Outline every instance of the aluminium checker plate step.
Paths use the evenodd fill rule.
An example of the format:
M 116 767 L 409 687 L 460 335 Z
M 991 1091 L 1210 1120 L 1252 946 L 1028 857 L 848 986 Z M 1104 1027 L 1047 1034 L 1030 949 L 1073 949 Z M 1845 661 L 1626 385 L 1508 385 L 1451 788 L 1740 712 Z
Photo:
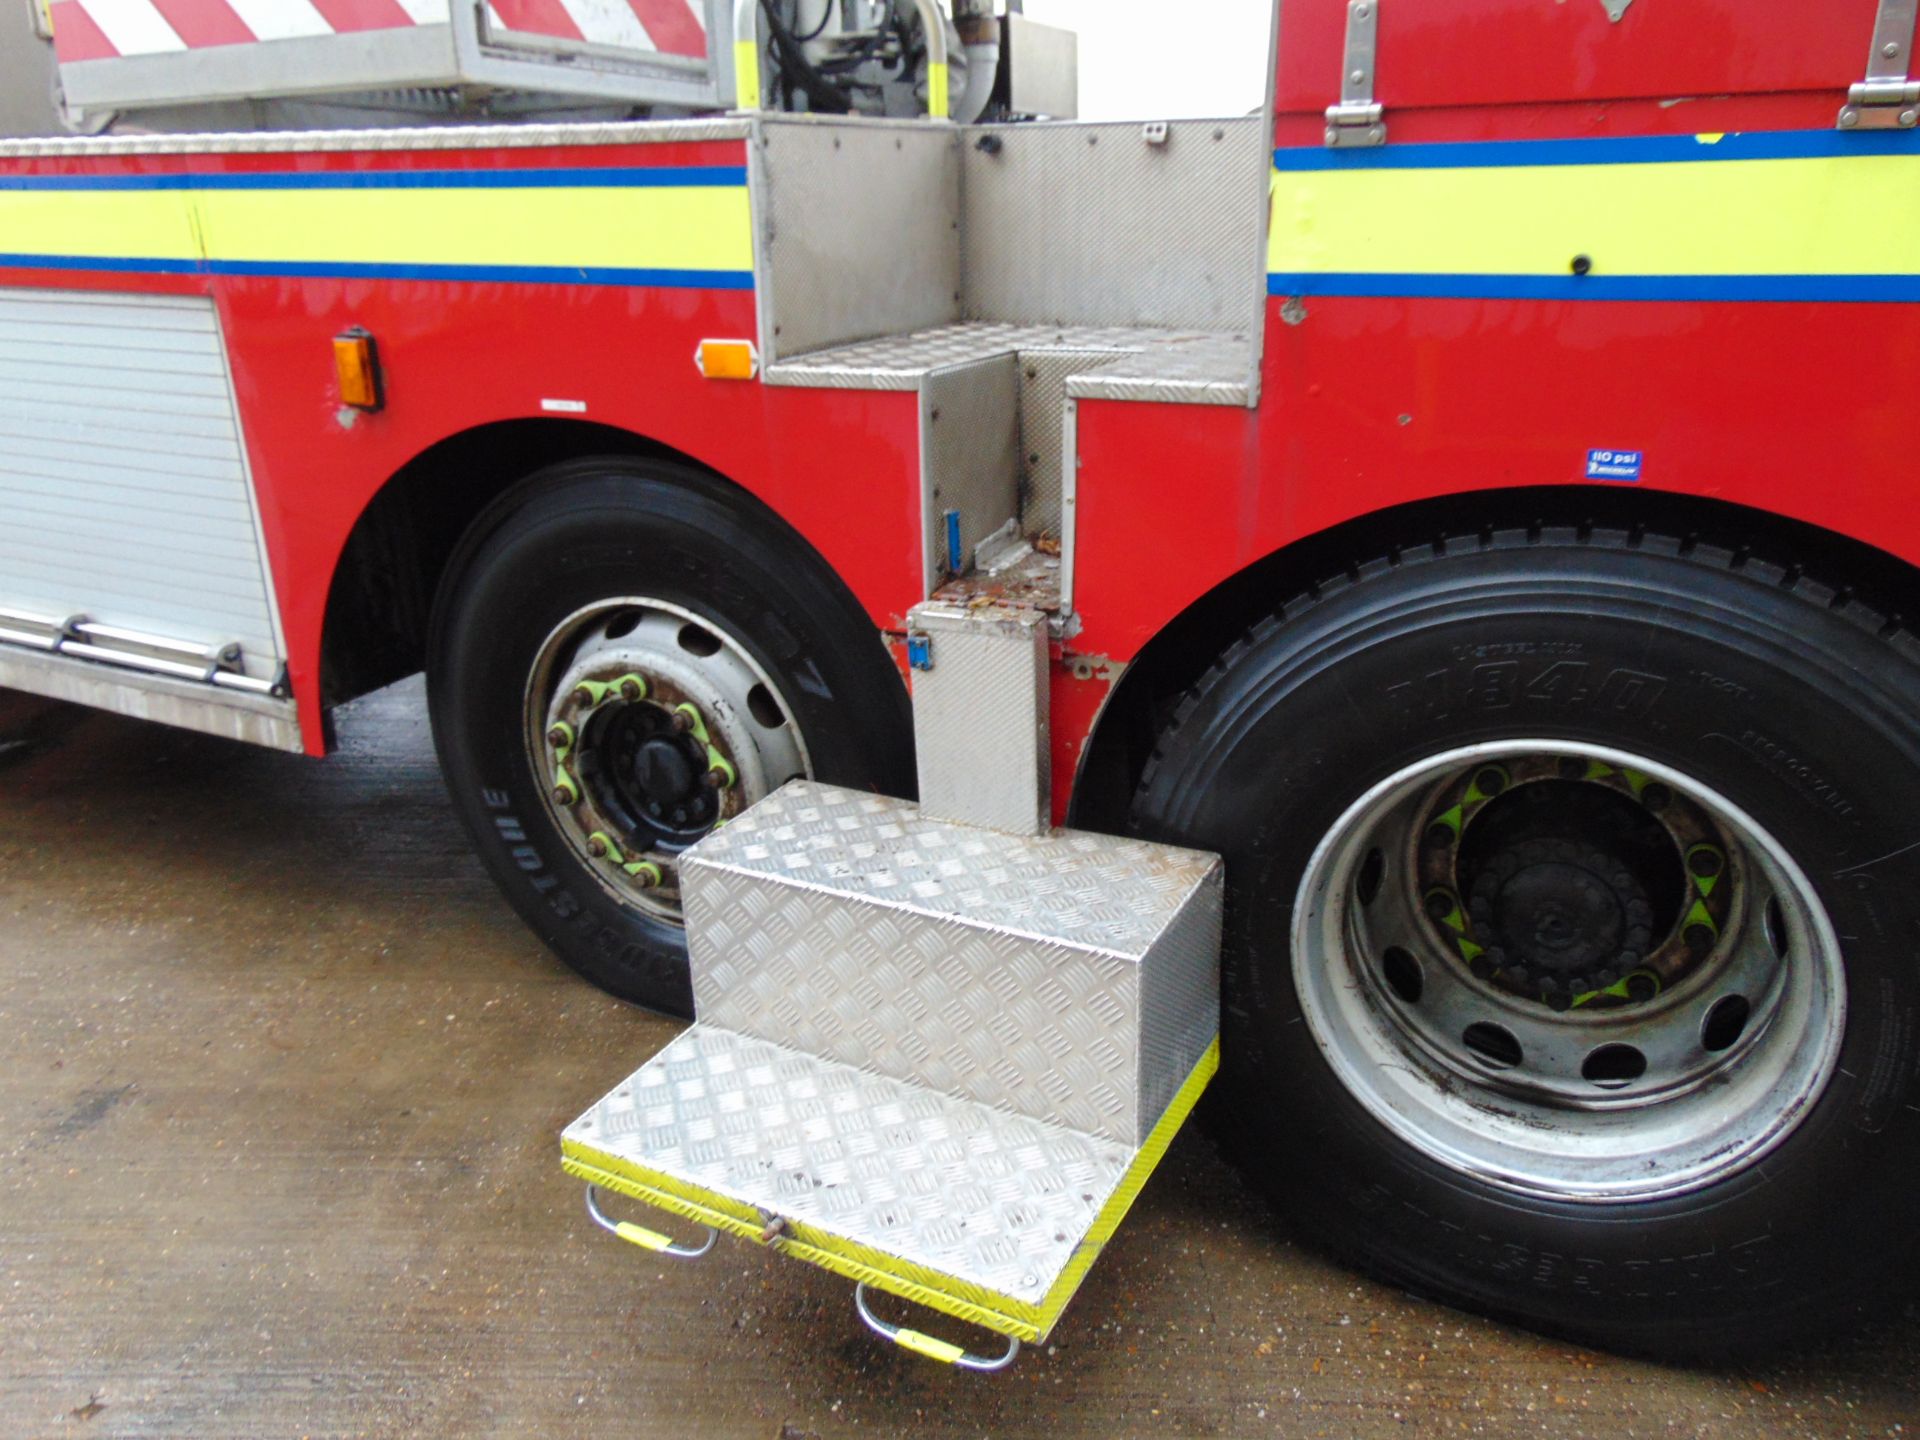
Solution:
M 1044 1338 L 1216 1068 L 1221 867 L 1215 856 L 1140 841 L 1062 831 L 1020 837 L 930 818 L 908 803 L 799 780 L 761 802 L 687 853 L 682 869 L 698 1022 L 566 1129 L 562 1163 L 572 1175 L 1021 1340 Z
M 562 1168 L 578 1179 L 784 1253 L 1024 1342 L 1044 1339 L 1148 1178 L 1215 1068 L 1218 1046 L 1211 1043 L 1144 1145 L 1137 1148 L 702 1024 L 695 1024 L 566 1129 Z

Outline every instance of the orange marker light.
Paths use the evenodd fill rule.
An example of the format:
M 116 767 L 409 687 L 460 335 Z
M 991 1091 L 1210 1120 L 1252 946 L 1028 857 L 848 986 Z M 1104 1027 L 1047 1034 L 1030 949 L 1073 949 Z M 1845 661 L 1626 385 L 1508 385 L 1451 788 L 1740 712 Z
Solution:
M 347 406 L 367 412 L 379 411 L 383 405 L 381 378 L 375 343 L 371 333 L 356 327 L 333 338 L 333 348 L 340 400 Z
M 757 374 L 759 361 L 756 349 L 751 341 L 706 339 L 700 342 L 696 355 L 696 364 L 707 379 L 750 380 Z

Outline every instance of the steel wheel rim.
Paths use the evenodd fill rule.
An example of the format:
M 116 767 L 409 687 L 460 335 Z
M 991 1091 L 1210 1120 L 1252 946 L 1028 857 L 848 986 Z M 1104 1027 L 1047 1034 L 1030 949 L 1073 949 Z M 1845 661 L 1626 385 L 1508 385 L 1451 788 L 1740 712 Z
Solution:
M 1836 933 L 1803 870 L 1765 829 L 1718 793 L 1673 769 L 1618 750 L 1569 742 L 1522 740 L 1455 748 L 1407 767 L 1360 795 L 1315 847 L 1295 899 L 1292 954 L 1295 988 L 1311 1034 L 1342 1084 L 1376 1121 L 1432 1160 L 1507 1190 L 1575 1203 L 1619 1203 L 1699 1190 L 1753 1164 L 1787 1136 L 1817 1100 L 1836 1063 L 1845 1021 L 1845 983 Z M 1529 962 L 1488 972 L 1482 955 L 1469 960 L 1479 923 L 1460 906 L 1443 922 L 1421 883 L 1431 875 L 1435 809 L 1491 767 L 1530 777 L 1543 758 L 1612 772 L 1588 782 L 1616 790 L 1661 786 L 1710 819 L 1723 846 L 1723 919 L 1709 949 L 1647 1002 L 1616 993 L 1581 1004 L 1543 968 L 1559 913 L 1550 904 L 1519 912 L 1539 922 L 1518 945 Z M 1542 852 L 1531 839 L 1500 851 L 1478 871 L 1477 898 L 1493 895 L 1489 937 L 1504 940 L 1518 882 L 1589 865 L 1583 851 Z M 1675 845 L 1685 903 L 1696 897 L 1695 855 Z M 1608 879 L 1595 912 L 1646 891 L 1638 881 L 1616 891 Z M 1460 820 L 1460 837 L 1491 811 L 1497 792 Z M 1513 781 L 1508 811 L 1521 801 L 1536 777 Z M 1609 1045 L 1639 1054 L 1641 1074 L 1620 1051 L 1593 1061 Z M 1498 1026 L 1519 1054 L 1488 1034 L 1468 1025 Z M 1674 937 L 1693 909 L 1684 903 L 1673 920 Z M 1459 839 L 1454 861 L 1457 887 L 1466 840 Z M 1560 910 L 1590 903 L 1583 889 Z
M 812 776 L 810 755 L 786 695 L 735 635 L 713 618 L 653 597 L 619 595 L 582 607 L 556 625 L 539 647 L 526 687 L 522 716 L 527 754 L 550 818 L 579 860 L 612 895 L 655 919 L 682 924 L 677 859 L 693 843 L 791 779 Z M 680 817 L 666 793 L 679 788 L 682 768 L 693 776 Z M 667 792 L 638 779 L 644 770 L 650 780 L 668 774 Z

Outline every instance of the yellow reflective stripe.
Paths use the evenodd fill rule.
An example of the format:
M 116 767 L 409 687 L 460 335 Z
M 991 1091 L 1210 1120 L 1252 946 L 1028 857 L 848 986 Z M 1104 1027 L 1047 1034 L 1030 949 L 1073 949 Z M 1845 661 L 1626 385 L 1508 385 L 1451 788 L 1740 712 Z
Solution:
M 895 1343 L 908 1350 L 947 1364 L 952 1364 L 964 1356 L 966 1352 L 963 1347 L 911 1329 L 900 1328 L 891 1337 Z
M 947 118 L 950 112 L 949 85 L 949 67 L 943 63 L 930 63 L 928 69 L 928 113 L 931 118 Z
M 754 38 L 748 38 L 735 41 L 734 52 L 736 95 L 736 108 L 745 111 L 756 111 L 762 108 L 758 43 Z
M 187 261 L 659 270 L 752 271 L 753 255 L 749 192 L 741 185 L 645 186 L 558 185 L 527 188 L 357 188 L 176 191 L 0 190 L 0 254 Z
M 1282 170 L 1273 172 L 1269 272 L 1566 276 L 1575 254 L 1591 256 L 1594 275 L 1896 275 L 1920 272 L 1920 155 L 1866 155 L 1648 163 Z M 1871 223 L 1835 223 L 1834 216 L 1874 217 Z
M 1040 1338 L 1035 1306 L 795 1222 L 778 1240 L 779 1253 L 989 1330 L 1029 1342 Z M 570 1176 L 751 1242 L 761 1244 L 765 1223 L 756 1210 L 704 1189 L 563 1139 L 562 1169 Z
M 1039 1306 L 1041 1340 L 1050 1332 L 1107 1242 L 1116 1231 L 1219 1066 L 1220 1043 L 1217 1035 L 1168 1105 L 1072 1257 Z
M 0 190 L 0 253 L 101 257 L 139 256 L 162 259 L 197 260 L 203 256 L 186 198 L 178 192 L 81 192 Z
M 643 1248 L 654 1251 L 663 1251 L 673 1243 L 669 1237 L 631 1222 L 618 1222 L 615 1227 L 615 1234 L 620 1238 Z

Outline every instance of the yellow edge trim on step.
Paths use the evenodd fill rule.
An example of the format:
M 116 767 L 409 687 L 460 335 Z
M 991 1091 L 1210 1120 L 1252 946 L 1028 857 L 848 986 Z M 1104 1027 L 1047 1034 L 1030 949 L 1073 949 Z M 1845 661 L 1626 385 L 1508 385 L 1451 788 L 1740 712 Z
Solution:
M 781 1252 L 971 1324 L 1027 1342 L 1043 1341 L 1128 1211 L 1219 1066 L 1219 1041 L 1214 1039 L 1181 1086 L 1095 1218 L 1082 1242 L 1039 1304 L 1028 1303 L 931 1268 L 915 1264 L 793 1219 L 774 1243 Z M 764 1244 L 765 1219 L 755 1207 L 563 1137 L 562 1169 L 576 1178 L 749 1241 Z

